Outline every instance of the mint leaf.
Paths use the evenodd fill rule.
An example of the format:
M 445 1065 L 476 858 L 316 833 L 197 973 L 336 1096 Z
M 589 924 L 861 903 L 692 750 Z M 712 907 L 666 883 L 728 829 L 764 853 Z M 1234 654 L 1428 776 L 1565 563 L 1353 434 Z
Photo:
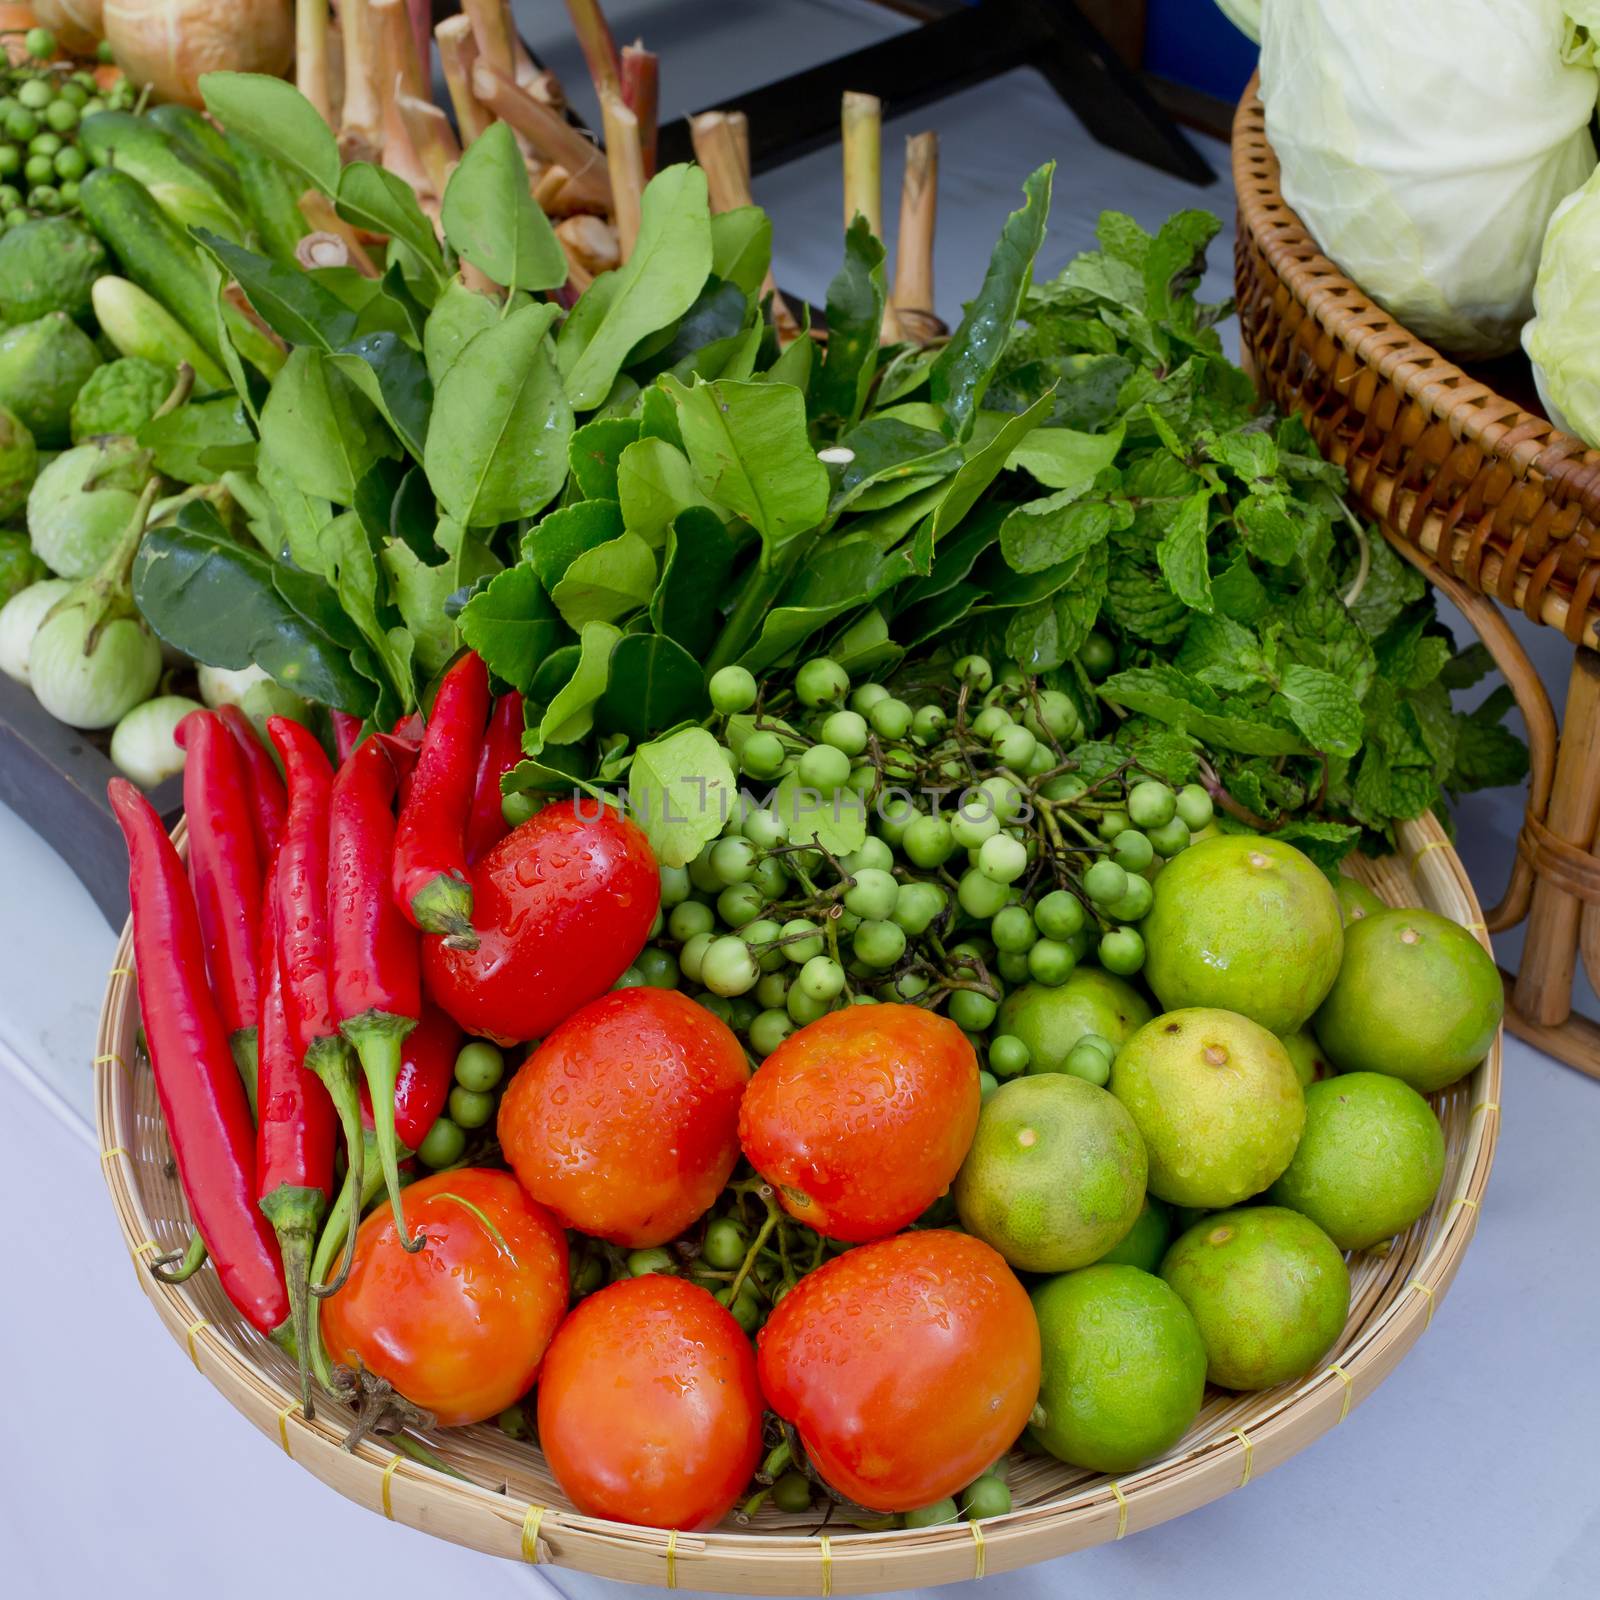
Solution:
M 1361 709 L 1347 683 L 1340 678 L 1316 668 L 1296 664 L 1288 667 L 1281 678 L 1279 696 L 1291 719 L 1314 749 L 1347 757 L 1355 755 L 1361 746 L 1364 724 Z
M 1210 519 L 1211 491 L 1207 489 L 1191 495 L 1182 505 L 1157 549 L 1157 558 L 1163 574 L 1174 594 L 1191 608 L 1208 614 L 1214 607 L 1210 581 L 1208 539 Z
M 1130 669 L 1113 676 L 1099 687 L 1102 699 L 1187 732 L 1210 744 L 1254 755 L 1285 755 L 1303 752 L 1307 748 L 1295 731 L 1243 710 L 1238 711 L 1206 687 L 1169 665 L 1160 664 Z

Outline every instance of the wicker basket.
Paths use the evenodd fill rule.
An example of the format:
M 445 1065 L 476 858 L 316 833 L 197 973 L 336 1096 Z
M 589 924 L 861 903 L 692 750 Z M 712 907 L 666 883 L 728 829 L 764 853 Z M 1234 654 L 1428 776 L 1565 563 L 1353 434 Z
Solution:
M 827 1595 L 916 1587 L 1005 1571 L 1137 1532 L 1241 1488 L 1338 1424 L 1375 1389 L 1428 1327 L 1473 1236 L 1499 1130 L 1500 1044 L 1467 1080 L 1434 1099 L 1448 1139 L 1446 1177 L 1431 1211 L 1385 1252 L 1354 1256 L 1351 1318 L 1329 1362 L 1303 1382 L 1248 1397 L 1212 1391 L 1194 1427 L 1171 1455 L 1116 1481 L 1019 1454 L 1010 1464 L 1015 1510 L 980 1524 L 881 1534 L 819 1528 L 817 1518 L 764 1510 L 748 1525 L 682 1535 L 597 1520 L 572 1511 L 537 1451 L 486 1425 L 436 1432 L 426 1442 L 469 1483 L 368 1442 L 349 1454 L 339 1446 L 352 1418 L 345 1408 L 323 1401 L 311 1425 L 299 1413 L 293 1367 L 234 1312 L 209 1269 L 179 1287 L 159 1283 L 142 1265 L 149 1255 L 183 1246 L 189 1227 L 185 1200 L 173 1172 L 152 1076 L 136 1053 L 137 1006 L 129 932 L 124 930 L 102 1010 L 96 1055 L 98 1127 L 108 1188 L 141 1281 L 162 1320 L 202 1373 L 273 1443 L 342 1494 L 386 1517 L 498 1556 L 577 1567 L 610 1578 L 728 1592 Z M 1485 936 L 1466 872 L 1431 816 L 1402 828 L 1406 858 L 1360 863 L 1358 872 L 1387 902 L 1429 906 Z
M 1572 986 L 1580 952 L 1595 988 L 1600 989 L 1600 666 L 1600 559 L 1600 454 L 1499 391 L 1530 388 L 1525 365 L 1508 360 L 1471 374 L 1410 333 L 1326 258 L 1281 193 L 1279 165 L 1266 136 L 1264 110 L 1252 80 L 1235 117 L 1232 161 L 1238 204 L 1235 271 L 1243 360 L 1262 392 L 1282 410 L 1300 412 L 1325 455 L 1347 470 L 1353 501 L 1468 615 L 1506 675 L 1527 723 L 1531 763 L 1527 812 L 1506 892 L 1485 918 L 1492 933 L 1528 919 L 1521 971 L 1509 984 L 1508 1027 L 1567 1063 L 1600 1078 L 1600 1027 L 1571 1011 Z M 1504 617 L 1484 596 L 1561 630 L 1577 646 L 1562 737 L 1545 687 Z

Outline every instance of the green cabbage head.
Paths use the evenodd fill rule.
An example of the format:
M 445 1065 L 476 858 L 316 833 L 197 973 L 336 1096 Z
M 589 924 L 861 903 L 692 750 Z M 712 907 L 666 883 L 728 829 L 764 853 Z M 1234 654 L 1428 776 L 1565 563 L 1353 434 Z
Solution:
M 1513 349 L 1531 309 L 1539 241 L 1559 202 L 1588 178 L 1597 160 L 1588 128 L 1600 85 L 1586 33 L 1576 28 L 1561 0 L 1264 0 L 1261 72 L 1268 135 L 1281 165 L 1283 194 L 1329 257 L 1417 336 L 1465 357 L 1497 355 Z

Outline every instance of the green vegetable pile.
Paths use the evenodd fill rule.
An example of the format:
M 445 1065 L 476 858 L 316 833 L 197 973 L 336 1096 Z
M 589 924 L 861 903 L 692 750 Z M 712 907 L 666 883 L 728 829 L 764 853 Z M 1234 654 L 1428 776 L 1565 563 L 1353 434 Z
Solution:
M 708 677 L 733 664 L 776 686 L 813 653 L 878 681 L 971 651 L 1021 666 L 1069 703 L 1083 735 L 1175 787 L 1196 782 L 1239 821 L 1287 831 L 1326 861 L 1458 789 L 1516 780 L 1526 758 L 1500 724 L 1505 695 L 1463 717 L 1449 697 L 1483 673 L 1482 652 L 1455 656 L 1420 577 L 1345 517 L 1340 471 L 1319 459 L 1301 424 L 1264 415 L 1214 330 L 1225 310 L 1193 299 L 1214 219 L 1180 213 L 1153 237 L 1115 213 L 1101 219 L 1101 248 L 1035 285 L 1053 171 L 1032 175 L 959 329 L 941 347 L 879 346 L 886 292 L 883 247 L 858 218 L 827 298 L 827 336 L 780 346 L 759 293 L 771 256 L 771 223 L 756 207 L 711 216 L 698 168 L 669 168 L 649 185 L 633 256 L 563 310 L 566 261 L 503 129 L 474 143 L 444 195 L 442 242 L 404 184 L 370 164 L 342 165 L 327 126 L 289 85 L 248 74 L 210 74 L 203 86 L 215 121 L 165 130 L 167 158 L 125 134 L 144 181 L 106 170 L 85 185 L 85 206 L 130 280 L 99 279 L 96 310 L 109 283 L 153 298 L 196 348 L 201 395 L 159 417 L 146 416 L 157 385 L 141 365 L 76 385 L 75 416 L 124 422 L 163 478 L 188 487 L 144 535 L 132 575 L 139 610 L 168 645 L 216 669 L 257 669 L 306 698 L 386 728 L 425 702 L 429 685 L 464 643 L 527 701 L 526 761 L 507 781 L 508 794 L 626 782 L 631 765 L 678 774 L 709 710 Z M 234 206 L 269 149 L 272 172 L 325 193 L 349 222 L 388 238 L 381 277 L 300 266 L 270 207 Z M 172 148 L 184 157 L 192 223 L 160 257 L 141 247 Z M 462 282 L 466 262 L 501 289 L 483 295 Z M 252 322 L 222 292 L 231 280 L 251 303 Z

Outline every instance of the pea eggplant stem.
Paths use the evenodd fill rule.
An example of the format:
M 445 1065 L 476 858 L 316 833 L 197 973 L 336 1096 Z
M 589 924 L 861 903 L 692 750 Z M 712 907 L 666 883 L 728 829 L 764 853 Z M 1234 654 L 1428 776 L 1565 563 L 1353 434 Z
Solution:
M 525 721 L 523 699 L 519 691 L 511 690 L 496 702 L 484 741 L 478 765 L 474 793 L 467 825 L 465 847 L 468 866 L 474 865 L 510 831 L 505 821 L 501 779 L 522 760 L 522 739 Z
M 401 1246 L 410 1253 L 424 1248 L 424 1237 L 409 1238 L 401 1203 L 395 1111 L 404 1040 L 418 1024 L 422 1006 L 419 938 L 396 906 L 389 881 L 396 848 L 395 799 L 403 765 L 410 760 L 405 742 L 375 735 L 359 745 L 341 765 L 333 781 L 330 801 L 328 901 L 333 1016 L 342 1034 L 356 1050 L 366 1080 L 379 1155 Z
M 340 1124 L 356 1191 L 360 1191 L 365 1153 L 355 1063 L 349 1046 L 338 1030 L 332 1010 L 330 940 L 328 923 L 329 833 L 332 769 L 323 748 L 309 731 L 289 718 L 273 717 L 268 720 L 268 733 L 283 762 L 287 778 L 288 809 L 273 876 L 278 959 L 289 1036 L 305 1067 L 323 1082 Z M 348 1251 L 337 1280 L 349 1273 Z
M 311 1320 L 310 1271 L 318 1230 L 331 1198 L 336 1119 L 327 1089 L 304 1065 L 290 1033 L 279 956 L 278 903 L 275 895 L 269 895 L 262 913 L 259 1044 L 260 1113 L 257 1136 L 257 1193 L 259 1206 L 277 1234 L 284 1267 L 300 1377 L 302 1409 L 308 1420 L 314 1416 L 311 1357 L 317 1342 Z
M 263 875 L 266 864 L 260 855 L 245 772 L 233 735 L 214 711 L 193 711 L 175 730 L 175 741 L 186 753 L 183 775 L 184 808 L 188 824 L 190 877 L 198 911 L 212 989 L 253 1114 L 258 1115 L 257 1077 L 258 986 Z
M 142 977 L 139 990 L 141 1020 L 178 1172 L 195 1221 L 229 1300 L 261 1333 L 280 1338 L 289 1317 L 288 1294 L 276 1240 L 255 1203 L 255 1139 L 248 1105 L 207 980 L 200 921 L 182 863 L 154 810 L 132 783 L 119 777 L 108 783 L 108 798 L 128 845 L 135 964 Z
M 440 684 L 424 733 L 419 757 L 405 794 L 396 831 L 392 875 L 393 897 L 408 920 L 423 931 L 444 935 L 454 948 L 475 950 L 478 941 L 471 924 L 472 896 L 466 850 L 466 832 L 489 708 L 488 673 L 481 659 L 469 650 L 448 670 Z

